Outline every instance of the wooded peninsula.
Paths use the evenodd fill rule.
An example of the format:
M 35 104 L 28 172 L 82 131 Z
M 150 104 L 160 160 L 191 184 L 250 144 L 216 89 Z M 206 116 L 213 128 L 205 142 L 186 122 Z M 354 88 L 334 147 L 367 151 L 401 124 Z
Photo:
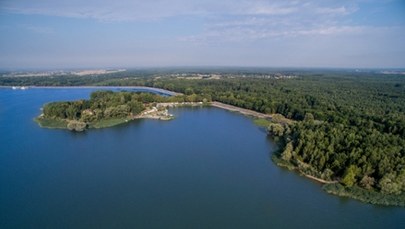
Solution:
M 46 78 L 0 77 L 0 85 L 32 85 L 53 86 L 88 85 L 111 86 L 144 86 L 161 88 L 184 94 L 190 102 L 199 101 L 215 101 L 266 114 L 292 121 L 283 123 L 275 118 L 265 118 L 257 120 L 279 144 L 279 151 L 272 156 L 275 163 L 325 183 L 323 189 L 329 193 L 353 198 L 366 202 L 375 204 L 405 206 L 405 79 L 403 75 L 391 74 L 383 74 L 376 72 L 332 71 L 289 71 L 280 73 L 268 72 L 262 69 L 256 70 L 242 70 L 201 72 L 202 77 L 196 78 L 196 73 L 192 71 L 163 73 L 158 71 L 135 74 L 129 72 L 108 76 L 82 77 Z M 135 116 L 144 110 L 148 103 L 173 99 L 176 97 L 159 98 L 152 95 L 122 94 L 111 93 L 113 100 L 105 100 L 105 92 L 95 92 L 88 101 L 69 102 L 56 104 L 50 103 L 44 107 L 44 118 L 55 117 L 88 123 L 88 126 L 96 126 L 97 121 L 107 118 Z M 220 77 L 203 77 L 215 74 Z M 150 96 L 150 100 L 143 98 Z
M 189 95 L 191 96 L 179 95 L 167 97 L 151 93 L 144 93 L 121 91 L 123 92 L 114 92 L 109 90 L 105 91 L 100 90 L 91 93 L 89 100 L 53 102 L 44 105 L 42 109 L 42 114 L 34 120 L 42 127 L 67 129 L 80 132 L 90 128 L 103 128 L 118 125 L 136 119 L 146 118 L 164 120 L 169 120 L 174 117 L 165 109 L 169 106 L 186 106 L 202 105 L 208 102 L 204 97 Z

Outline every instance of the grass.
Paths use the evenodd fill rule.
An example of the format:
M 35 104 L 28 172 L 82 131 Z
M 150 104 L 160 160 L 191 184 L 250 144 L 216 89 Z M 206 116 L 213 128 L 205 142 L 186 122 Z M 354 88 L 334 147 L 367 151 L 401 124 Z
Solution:
M 354 186 L 349 188 L 337 183 L 333 184 L 325 184 L 322 189 L 331 194 L 337 195 L 343 197 L 348 197 L 359 200 L 363 202 L 374 204 L 392 206 L 400 206 L 405 207 L 405 193 L 399 195 L 385 194 L 376 191 L 370 190 L 366 190 L 362 188 Z
M 268 120 L 263 118 L 258 118 L 253 120 L 254 124 L 258 126 L 267 128 L 270 124 L 272 122 Z
M 291 162 L 280 159 L 279 156 L 275 155 L 274 155 L 271 157 L 273 162 L 277 165 L 281 167 L 286 168 L 291 171 L 296 169 L 297 167 L 291 163 Z
M 114 126 L 129 122 L 130 120 L 127 118 L 114 118 L 110 119 L 106 119 L 91 123 L 90 126 L 90 128 L 105 128 Z
M 61 129 L 66 129 L 67 127 L 67 122 L 66 120 L 56 119 L 51 119 L 38 117 L 33 120 L 38 123 L 41 127 L 48 128 L 49 128 L 56 129 L 54 128 Z
M 39 117 L 38 117 L 33 120 L 36 122 L 42 127 L 44 128 L 59 129 L 67 129 L 67 127 L 68 121 L 60 119 L 54 119 Z M 91 123 L 89 126 L 91 128 L 105 128 L 114 126 L 125 123 L 129 121 L 128 118 L 115 118 L 111 119 L 107 119 Z

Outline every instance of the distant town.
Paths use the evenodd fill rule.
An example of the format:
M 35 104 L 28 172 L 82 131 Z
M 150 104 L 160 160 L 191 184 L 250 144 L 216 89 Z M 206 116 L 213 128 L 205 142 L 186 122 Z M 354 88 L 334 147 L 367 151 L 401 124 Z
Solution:
M 224 78 L 246 78 L 277 79 L 288 79 L 297 78 L 297 75 L 289 72 L 279 71 L 281 72 L 272 71 L 263 73 L 259 71 L 239 72 L 225 72 L 221 71 L 215 72 L 207 72 L 203 70 L 182 70 L 182 72 L 170 73 L 172 72 L 153 72 L 153 70 L 138 70 L 116 69 L 89 69 L 85 70 L 63 70 L 41 71 L 18 71 L 0 72 L 0 77 L 56 77 L 67 76 L 72 77 L 76 76 L 80 77 L 85 76 L 92 76 L 113 75 L 120 74 L 120 76 L 127 75 L 130 77 L 135 73 L 146 71 L 151 71 L 147 75 L 158 79 L 162 77 L 166 77 L 179 79 L 196 80 L 214 80 Z

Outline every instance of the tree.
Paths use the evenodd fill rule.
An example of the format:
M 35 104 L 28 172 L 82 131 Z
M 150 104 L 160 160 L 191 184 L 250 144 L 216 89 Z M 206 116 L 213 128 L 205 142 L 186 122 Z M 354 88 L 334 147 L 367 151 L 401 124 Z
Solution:
M 286 145 L 286 146 L 284 150 L 281 155 L 281 158 L 286 161 L 290 161 L 293 154 L 292 155 L 293 151 L 293 146 L 292 142 L 288 142 Z
M 369 190 L 372 189 L 372 188 L 375 184 L 375 179 L 372 177 L 366 175 L 364 176 L 363 177 L 360 182 L 360 186 L 364 188 Z
M 379 185 L 381 189 L 381 193 L 382 192 L 386 194 L 401 194 L 402 190 L 401 190 L 402 188 L 400 183 L 398 183 L 396 177 L 394 173 L 388 173 L 380 180 Z
M 80 108 L 76 105 L 78 104 L 72 103 L 71 103 L 68 108 L 67 108 L 65 112 L 68 119 L 78 119 L 80 116 Z
M 132 101 L 129 103 L 130 111 L 133 115 L 136 115 L 140 113 L 145 109 L 143 103 L 136 101 Z
M 89 109 L 82 111 L 80 121 L 88 123 L 94 121 L 96 118 L 95 114 L 94 113 L 94 112 Z
M 194 90 L 191 88 L 186 88 L 185 93 L 186 95 L 190 95 L 194 94 Z
M 314 117 L 312 113 L 306 113 L 304 119 L 304 121 L 309 122 L 313 122 L 314 121 Z
M 66 114 L 66 110 L 68 106 L 69 106 L 67 102 L 55 102 L 47 104 L 46 104 L 43 109 L 43 113 L 45 117 L 52 118 L 59 118 L 64 119 L 67 117 Z
M 341 181 L 344 184 L 349 187 L 352 187 L 356 182 L 356 177 L 359 170 L 359 168 L 358 167 L 354 165 L 350 165 L 346 170 L 344 175 Z
M 270 133 L 275 136 L 282 136 L 284 133 L 284 129 L 283 125 L 282 125 L 278 123 L 270 123 L 269 127 L 268 128 L 269 133 Z

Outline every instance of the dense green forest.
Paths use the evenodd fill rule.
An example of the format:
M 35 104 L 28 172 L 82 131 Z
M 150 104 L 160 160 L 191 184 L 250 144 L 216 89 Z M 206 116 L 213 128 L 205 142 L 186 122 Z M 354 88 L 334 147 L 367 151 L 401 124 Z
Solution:
M 123 77 L 93 80 L 85 79 L 81 82 L 77 77 L 74 85 L 81 84 L 116 86 L 146 86 L 162 88 L 182 93 L 186 95 L 229 104 L 269 114 L 277 113 L 296 121 L 289 124 L 272 123 L 268 127 L 269 133 L 280 143 L 280 150 L 276 158 L 277 163 L 298 170 L 302 173 L 320 178 L 326 181 L 338 181 L 339 185 L 329 185 L 331 193 L 351 196 L 350 193 L 367 202 L 405 205 L 405 77 L 401 75 L 388 75 L 373 73 L 360 73 L 340 71 L 320 72 L 292 72 L 299 77 L 293 78 L 262 78 L 236 73 L 217 79 L 187 79 L 156 74 L 148 76 L 134 77 Z M 358 197 L 363 192 L 376 194 L 373 200 Z M 389 196 L 391 201 L 387 202 L 374 200 L 382 197 L 377 195 Z M 11 79 L 17 85 L 19 79 Z M 39 85 L 48 85 L 42 81 Z

